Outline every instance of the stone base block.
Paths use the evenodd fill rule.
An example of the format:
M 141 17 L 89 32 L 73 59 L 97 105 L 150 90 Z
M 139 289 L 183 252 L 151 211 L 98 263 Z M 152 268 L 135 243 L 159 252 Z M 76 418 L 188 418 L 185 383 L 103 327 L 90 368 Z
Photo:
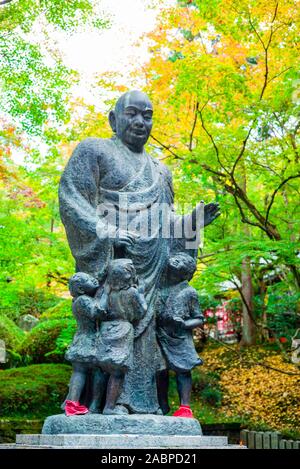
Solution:
M 16 434 L 16 445 L 6 445 L 6 448 L 23 449 L 109 449 L 210 449 L 241 449 L 246 448 L 236 445 L 228 445 L 228 439 L 224 436 L 203 436 L 200 424 L 196 419 L 150 415 L 113 415 L 107 416 L 99 414 L 90 414 L 68 417 L 63 414 L 48 417 L 45 421 L 41 434 Z
M 91 414 L 70 416 L 68 417 L 64 414 L 49 416 L 45 421 L 42 430 L 42 434 L 53 435 L 67 434 L 94 435 L 145 435 L 154 435 L 199 436 L 203 434 L 199 422 L 195 419 L 176 417 L 161 416 L 149 414 L 141 415 L 137 414 L 127 415 L 113 415 Z
M 130 434 L 113 434 L 109 435 L 105 434 L 101 435 L 66 434 L 52 435 L 43 434 L 41 435 L 16 435 L 16 446 L 38 447 L 71 448 L 117 449 L 170 449 L 174 448 L 187 449 L 206 448 L 229 449 L 234 445 L 228 445 L 227 437 L 204 436 L 164 435 L 154 435 L 146 434 L 142 435 Z

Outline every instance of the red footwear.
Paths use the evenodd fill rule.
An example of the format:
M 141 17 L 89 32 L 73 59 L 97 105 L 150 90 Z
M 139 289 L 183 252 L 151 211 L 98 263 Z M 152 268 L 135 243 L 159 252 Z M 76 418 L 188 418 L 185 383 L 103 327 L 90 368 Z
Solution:
M 88 413 L 89 409 L 86 406 L 82 405 L 78 402 L 67 400 L 66 399 L 65 408 L 65 412 L 67 416 L 78 415 L 82 415 Z
M 173 416 L 177 417 L 192 418 L 193 418 L 193 414 L 191 409 L 190 406 L 180 405 L 179 409 L 174 412 Z

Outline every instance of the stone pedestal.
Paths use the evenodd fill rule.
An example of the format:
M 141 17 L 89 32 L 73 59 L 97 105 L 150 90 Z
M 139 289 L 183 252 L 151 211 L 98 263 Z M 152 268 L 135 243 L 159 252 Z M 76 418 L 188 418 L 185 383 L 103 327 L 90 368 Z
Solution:
M 176 417 L 161 416 L 149 414 L 143 415 L 136 414 L 128 415 L 112 415 L 90 414 L 68 417 L 64 414 L 49 416 L 45 421 L 42 430 L 42 434 L 54 435 L 63 434 L 100 435 L 114 435 L 118 434 L 141 435 L 162 435 L 199 436 L 203 434 L 199 422 L 195 419 Z
M 123 415 L 107 416 L 99 414 L 90 414 L 68 417 L 63 414 L 46 418 L 41 435 L 17 435 L 14 447 L 20 449 L 30 448 L 81 449 L 85 448 L 102 449 L 209 449 L 223 449 L 244 448 L 237 445 L 228 445 L 228 437 L 218 436 L 203 436 L 200 424 L 196 419 L 150 415 Z

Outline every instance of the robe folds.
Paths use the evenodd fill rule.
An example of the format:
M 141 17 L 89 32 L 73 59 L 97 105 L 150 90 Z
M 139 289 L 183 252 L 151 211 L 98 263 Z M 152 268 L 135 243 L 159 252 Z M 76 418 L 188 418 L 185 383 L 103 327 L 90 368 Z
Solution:
M 168 169 L 162 163 L 143 152 L 140 168 L 116 189 L 114 175 L 111 176 L 113 184 L 109 187 L 107 176 L 105 188 L 101 186 L 103 172 L 107 172 L 107 167 L 103 169 L 103 155 L 109 155 L 120 161 L 120 168 L 124 163 L 123 156 L 130 157 L 130 150 L 115 137 L 111 139 L 87 139 L 78 145 L 68 163 L 61 178 L 59 190 L 60 213 L 66 232 L 71 251 L 76 263 L 76 271 L 86 272 L 98 278 L 102 286 L 110 260 L 117 257 L 127 257 L 132 259 L 139 280 L 145 287 L 144 293 L 148 308 L 147 313 L 135 328 L 133 359 L 133 367 L 127 373 L 119 403 L 126 405 L 132 413 L 155 413 L 158 409 L 156 385 L 156 373 L 166 366 L 157 342 L 155 326 L 155 306 L 158 289 L 161 285 L 162 275 L 170 254 L 171 240 L 166 229 L 168 222 L 168 216 L 173 217 L 173 199 L 172 178 Z M 125 255 L 119 256 L 115 248 L 115 230 L 123 227 L 125 214 L 127 230 L 134 231 L 133 226 L 142 228 L 132 246 L 126 248 Z M 115 220 L 111 221 L 110 213 L 114 215 Z M 163 215 L 158 209 L 163 206 Z

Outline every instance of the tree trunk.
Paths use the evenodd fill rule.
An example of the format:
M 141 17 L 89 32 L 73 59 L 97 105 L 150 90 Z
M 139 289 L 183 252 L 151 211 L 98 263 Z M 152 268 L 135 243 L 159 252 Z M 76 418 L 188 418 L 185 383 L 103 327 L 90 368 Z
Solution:
M 269 331 L 268 326 L 267 315 L 266 298 L 267 288 L 266 284 L 263 279 L 263 271 L 259 280 L 260 296 L 261 300 L 262 316 L 262 327 L 260 333 L 260 340 L 264 341 L 268 341 L 269 337 Z
M 253 288 L 251 270 L 250 258 L 247 257 L 243 259 L 241 269 L 241 278 L 242 284 L 241 288 L 242 298 L 242 336 L 241 340 L 240 345 L 243 346 L 255 345 L 256 341 L 256 335 L 255 324 L 253 320 L 254 316 L 253 303 Z M 243 189 L 246 195 L 247 189 L 247 183 L 246 172 L 243 164 L 242 167 L 242 174 L 241 179 Z M 244 224 L 243 231 L 245 235 L 245 241 L 251 237 L 251 231 L 249 225 Z
M 242 338 L 240 344 L 243 346 L 255 345 L 256 335 L 255 325 L 252 318 L 254 313 L 253 308 L 253 289 L 251 271 L 251 267 L 249 258 L 245 258 L 242 262 L 242 288 L 241 286 L 243 296 L 242 309 Z

